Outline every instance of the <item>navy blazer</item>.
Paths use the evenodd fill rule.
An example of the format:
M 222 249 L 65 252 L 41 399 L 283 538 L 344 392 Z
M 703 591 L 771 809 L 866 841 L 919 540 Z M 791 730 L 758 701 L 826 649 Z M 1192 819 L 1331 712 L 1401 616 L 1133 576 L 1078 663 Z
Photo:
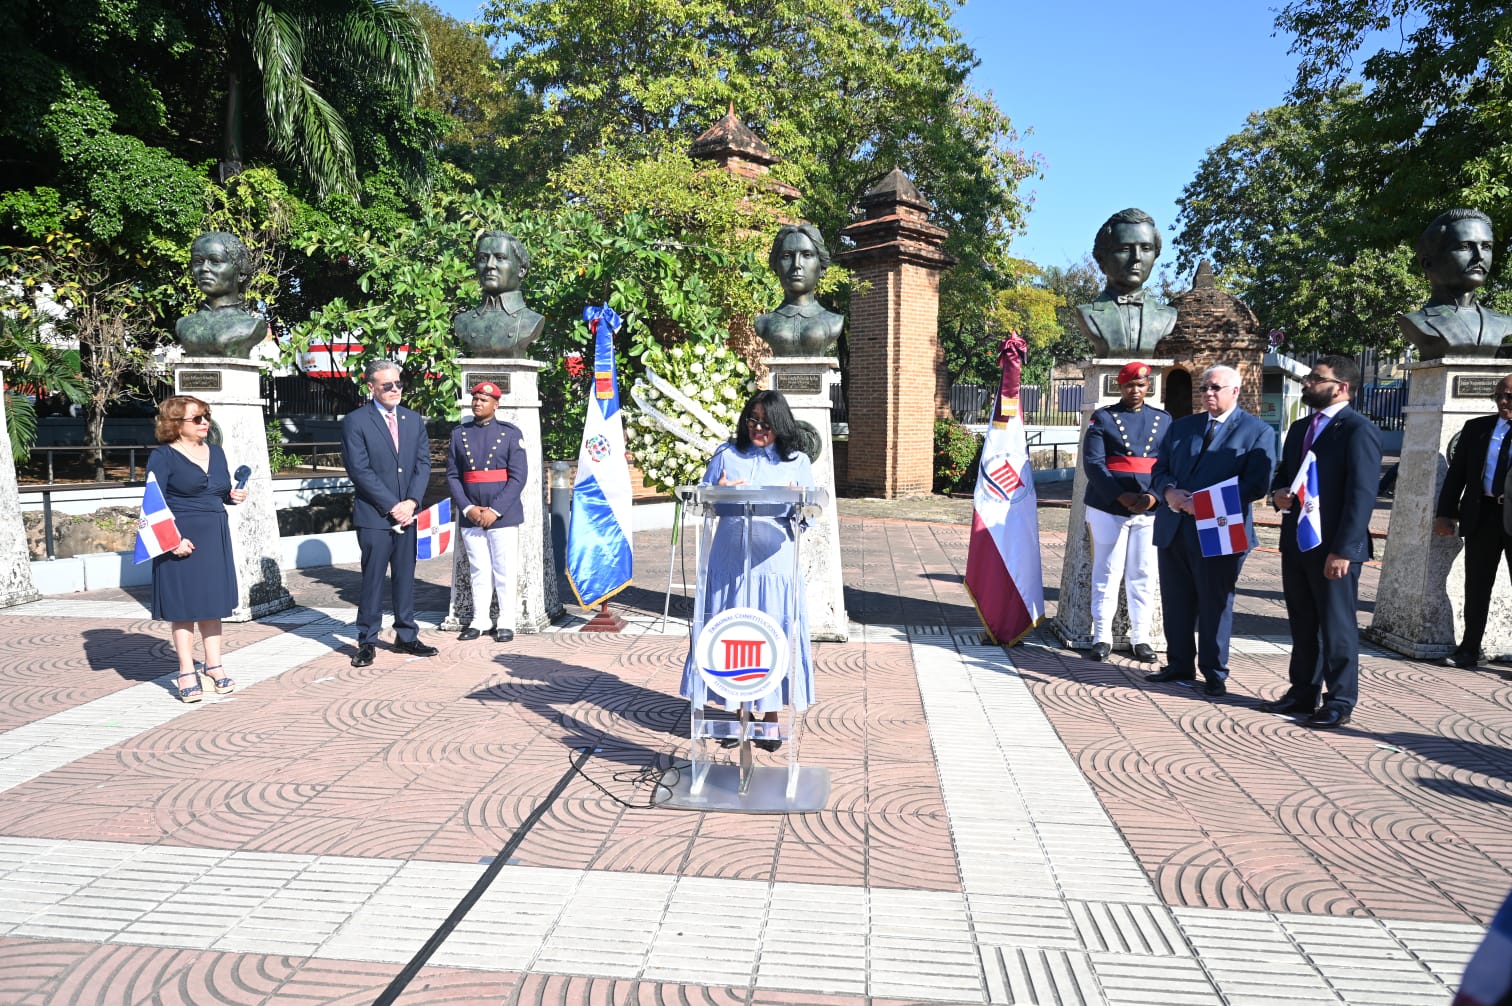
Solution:
M 424 498 L 430 477 L 430 453 L 423 416 L 402 406 L 396 408 L 400 444 L 396 451 L 385 420 L 376 404 L 369 401 L 342 419 L 342 455 L 345 468 L 356 488 L 352 522 L 357 529 L 390 529 L 394 523 L 388 515 L 390 510 L 402 500 L 413 500 L 418 508 Z
M 493 509 L 499 516 L 497 524 L 501 527 L 519 526 L 524 522 L 522 495 L 528 474 L 528 461 L 521 430 L 512 423 L 496 419 L 483 428 L 470 419 L 452 431 L 446 461 L 447 480 L 456 519 L 461 527 L 477 526 L 465 513 L 470 506 L 477 505 Z M 464 472 L 479 470 L 507 470 L 507 481 L 464 483 Z M 469 442 L 476 453 L 470 463 L 467 448 Z
M 1318 460 L 1319 506 L 1322 528 L 1322 544 L 1312 551 L 1321 558 L 1334 553 L 1356 563 L 1374 556 L 1369 526 L 1378 487 L 1382 453 L 1380 434 L 1374 423 L 1347 405 L 1326 423 L 1311 447 Z M 1300 467 L 1303 453 L 1302 449 L 1311 418 L 1294 421 L 1288 431 L 1271 490 L 1289 489 Z M 1297 553 L 1296 530 L 1300 509 L 1296 504 L 1282 516 L 1281 547 L 1282 553 Z
M 1170 434 L 1161 445 L 1151 480 L 1151 490 L 1159 500 L 1152 539 L 1157 547 L 1170 546 L 1180 533 L 1192 549 L 1199 549 L 1195 520 L 1188 514 L 1175 512 L 1165 505 L 1164 493 L 1172 487 L 1190 492 L 1203 489 L 1237 476 L 1244 507 L 1245 529 L 1250 549 L 1256 546 L 1251 503 L 1265 496 L 1275 462 L 1275 431 L 1260 419 L 1236 407 L 1227 420 L 1219 426 L 1205 452 L 1202 445 L 1209 418 L 1205 410 L 1174 421 Z

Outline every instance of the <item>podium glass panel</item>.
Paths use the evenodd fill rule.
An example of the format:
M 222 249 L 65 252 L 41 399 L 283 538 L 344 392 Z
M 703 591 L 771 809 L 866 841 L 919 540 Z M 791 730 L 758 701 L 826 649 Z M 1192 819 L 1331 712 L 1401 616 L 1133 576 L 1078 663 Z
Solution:
M 695 520 L 696 590 L 690 626 L 691 673 L 689 677 L 690 725 L 689 768 L 658 802 L 675 808 L 760 813 L 788 813 L 822 810 L 829 799 L 828 769 L 802 766 L 799 761 L 802 729 L 800 713 L 810 701 L 799 654 L 804 598 L 798 546 L 804 528 L 830 500 L 824 489 L 779 487 L 679 486 L 677 495 Z M 725 642 L 723 650 L 700 652 L 706 626 L 713 620 L 732 621 L 759 641 L 762 625 L 757 617 L 742 619 L 742 609 L 760 609 L 751 569 L 758 555 L 779 555 L 777 543 L 760 539 L 775 532 L 785 534 L 791 546 L 790 588 L 785 597 L 783 657 L 772 665 L 711 669 L 721 659 L 740 661 L 761 650 L 747 642 Z M 715 549 L 740 548 L 738 563 L 743 573 L 719 610 L 710 610 L 715 591 L 710 582 L 710 561 Z M 754 708 L 764 692 L 744 701 L 739 696 L 762 688 L 782 690 L 783 719 L 777 723 L 759 719 Z M 785 741 L 787 768 L 754 765 L 753 741 Z M 734 763 L 713 760 L 721 741 L 734 741 Z M 709 715 L 710 701 L 720 701 L 736 718 Z M 719 694 L 710 691 L 706 673 L 727 684 Z M 776 683 L 775 664 L 785 665 L 786 671 Z M 727 567 L 732 556 L 722 553 L 721 564 Z

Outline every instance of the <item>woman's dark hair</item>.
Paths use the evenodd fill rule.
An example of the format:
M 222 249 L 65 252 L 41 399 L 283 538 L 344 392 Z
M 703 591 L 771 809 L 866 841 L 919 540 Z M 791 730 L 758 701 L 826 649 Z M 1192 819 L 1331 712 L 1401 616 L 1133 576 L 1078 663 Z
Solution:
M 735 434 L 736 447 L 742 450 L 750 449 L 752 443 L 748 423 L 758 405 L 763 408 L 766 423 L 771 426 L 775 442 L 774 446 L 781 460 L 792 460 L 796 453 L 802 449 L 797 423 L 783 395 L 775 390 L 765 390 L 757 393 L 750 398 L 741 412 Z

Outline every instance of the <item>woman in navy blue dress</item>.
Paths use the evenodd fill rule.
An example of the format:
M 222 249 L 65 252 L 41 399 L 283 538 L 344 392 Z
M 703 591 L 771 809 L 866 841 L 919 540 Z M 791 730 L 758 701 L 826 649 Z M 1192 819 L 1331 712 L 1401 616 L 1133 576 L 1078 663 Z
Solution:
M 177 696 L 185 703 L 201 701 L 205 691 L 194 662 L 194 634 L 197 627 L 204 645 L 204 675 L 219 694 L 234 691 L 235 683 L 223 670 L 221 658 L 221 620 L 235 610 L 238 594 L 226 504 L 245 501 L 246 490 L 233 488 L 223 449 L 207 442 L 211 413 L 208 404 L 193 396 L 173 396 L 160 405 L 155 432 L 160 445 L 148 458 L 147 471 L 154 475 L 182 538 L 176 549 L 153 558 L 151 617 L 170 622 L 179 671 Z

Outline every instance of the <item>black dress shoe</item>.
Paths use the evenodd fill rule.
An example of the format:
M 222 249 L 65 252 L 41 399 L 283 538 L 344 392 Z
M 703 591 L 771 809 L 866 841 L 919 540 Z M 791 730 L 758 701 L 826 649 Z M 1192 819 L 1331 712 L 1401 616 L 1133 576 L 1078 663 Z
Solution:
M 1202 689 L 1203 693 L 1210 697 L 1219 697 L 1227 694 L 1227 688 L 1223 679 L 1214 677 L 1205 679 Z
M 505 628 L 498 628 L 493 631 L 493 636 L 496 642 L 501 643 L 506 643 L 512 641 L 515 635 L 513 630 Z
M 371 643 L 363 643 L 358 648 L 357 652 L 351 659 L 351 666 L 356 667 L 365 667 L 373 664 L 375 657 L 375 646 Z
M 738 747 L 741 740 L 737 737 L 724 737 L 718 739 L 718 746 L 727 749 L 732 749 Z
M 1309 727 L 1323 729 L 1336 728 L 1351 722 L 1351 712 L 1338 706 L 1325 706 L 1311 715 L 1304 723 Z
M 1477 657 L 1458 651 L 1449 654 L 1432 662 L 1438 666 L 1459 668 L 1464 669 L 1478 666 L 1479 662 Z
M 407 642 L 400 640 L 396 640 L 393 645 L 393 649 L 398 652 L 420 657 L 429 657 L 438 654 L 439 650 L 435 647 L 424 643 L 418 639 Z
M 1184 681 L 1195 681 L 1196 675 L 1194 671 L 1179 671 L 1169 667 L 1164 667 L 1160 671 L 1145 675 L 1144 680 L 1148 682 L 1157 683 Z
M 758 739 L 753 742 L 757 748 L 770 752 L 774 752 L 780 749 L 782 745 L 782 741 L 773 739 Z
M 479 638 L 482 634 L 479 629 L 472 627 L 467 627 L 458 634 L 459 641 L 469 641 Z
M 1134 644 L 1132 652 L 1133 657 L 1136 661 L 1148 663 L 1153 663 L 1157 662 L 1158 658 L 1156 653 L 1148 643 Z
M 1310 716 L 1317 710 L 1313 704 L 1296 701 L 1286 696 L 1277 699 L 1263 702 L 1256 707 L 1258 711 L 1266 713 L 1302 716 Z
M 1102 642 L 1098 642 L 1091 647 L 1087 658 L 1094 661 L 1105 661 L 1111 652 L 1111 648 L 1110 644 Z

